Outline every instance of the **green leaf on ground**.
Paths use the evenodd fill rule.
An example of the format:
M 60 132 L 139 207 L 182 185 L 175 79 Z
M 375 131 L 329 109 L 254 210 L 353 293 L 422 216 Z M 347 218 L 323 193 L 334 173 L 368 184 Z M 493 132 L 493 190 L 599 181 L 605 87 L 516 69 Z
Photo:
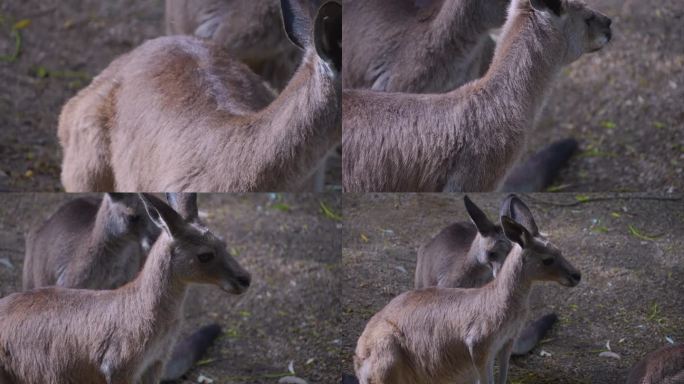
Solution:
M 584 203 L 590 201 L 590 197 L 587 195 L 576 195 L 575 197 L 576 201 L 581 202 L 579 203 Z
M 336 213 L 330 208 L 322 201 L 320 201 L 321 212 L 323 213 L 325 217 L 333 221 L 342 221 L 343 217 L 340 215 Z
M 659 238 L 663 236 L 661 235 L 647 235 L 643 233 L 639 230 L 633 225 L 629 224 L 631 225 L 628 225 L 629 231 L 631 235 L 639 239 L 649 241 L 655 241 Z
M 270 207 L 273 209 L 278 210 L 282 212 L 286 212 L 286 213 L 291 211 L 291 207 L 288 205 L 284 203 L 276 203 L 278 204 L 274 204 Z
M 617 127 L 616 123 L 615 123 L 611 121 L 607 121 L 607 120 L 601 122 L 601 126 L 606 129 L 614 129 Z
M 15 23 L 13 27 L 13 30 L 17 30 L 15 31 L 22 30 L 28 28 L 31 24 L 31 20 L 29 19 L 22 19 Z

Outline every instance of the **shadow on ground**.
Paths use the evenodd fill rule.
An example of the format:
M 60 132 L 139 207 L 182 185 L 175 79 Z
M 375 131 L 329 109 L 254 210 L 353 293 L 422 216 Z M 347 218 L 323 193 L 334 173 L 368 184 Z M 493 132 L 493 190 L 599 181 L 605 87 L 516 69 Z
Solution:
M 223 335 L 198 367 L 189 374 L 186 383 L 196 383 L 200 374 L 219 384 L 255 383 L 276 383 L 280 377 L 290 375 L 288 368 L 291 362 L 297 376 L 305 379 L 310 383 L 335 383 L 339 377 L 339 357 L 342 345 L 339 323 L 341 314 L 339 310 L 340 224 L 333 216 L 341 212 L 339 195 L 202 195 L 199 200 L 200 214 L 206 214 L 205 221 L 214 233 L 224 237 L 239 261 L 253 276 L 252 285 L 245 295 L 236 297 L 210 286 L 194 286 L 186 300 L 184 334 L 210 322 L 218 322 L 223 328 Z M 1 194 L 0 199 L 0 297 L 21 289 L 21 273 L 24 250 L 24 235 L 32 224 L 49 216 L 62 202 L 73 197 L 57 194 Z M 325 215 L 321 209 L 321 201 L 333 214 Z
M 548 195 L 522 196 L 534 213 L 539 226 L 583 274 L 581 285 L 572 289 L 549 283 L 535 286 L 531 300 L 533 317 L 553 311 L 562 319 L 547 339 L 527 357 L 512 359 L 511 383 L 545 383 L 568 384 L 590 383 L 615 384 L 624 382 L 628 368 L 647 353 L 666 344 L 666 337 L 684 343 L 684 210 L 684 200 L 644 200 L 637 196 L 602 201 L 584 200 L 608 197 L 599 195 L 580 196 Z M 344 195 L 343 200 L 345 214 L 342 261 L 344 274 L 342 282 L 343 334 L 348 335 L 344 340 L 343 371 L 353 372 L 352 358 L 356 342 L 369 318 L 398 294 L 412 288 L 417 248 L 450 223 L 467 219 L 461 195 Z M 503 195 L 470 195 L 492 218 L 496 217 Z M 599 353 L 607 350 L 607 341 L 613 351 L 621 356 L 621 360 L 599 357 Z M 551 355 L 542 358 L 541 350 Z

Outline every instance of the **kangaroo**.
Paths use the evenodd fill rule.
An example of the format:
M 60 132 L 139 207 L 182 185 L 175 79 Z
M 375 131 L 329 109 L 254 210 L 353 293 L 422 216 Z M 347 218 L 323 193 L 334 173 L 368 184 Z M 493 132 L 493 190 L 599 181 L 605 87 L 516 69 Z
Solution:
M 415 276 L 415 290 L 434 286 L 458 288 L 469 288 L 480 287 L 491 281 L 500 269 L 512 246 L 510 241 L 505 236 L 500 226 L 492 223 L 484 212 L 472 202 L 468 196 L 464 196 L 464 203 L 471 222 L 459 222 L 452 224 L 445 228 L 436 236 L 426 244 L 421 247 L 418 252 Z
M 633 367 L 629 374 L 626 384 L 676 384 L 684 382 L 684 344 L 677 344 L 664 347 L 651 353 Z
M 211 40 L 222 46 L 234 57 L 245 63 L 255 72 L 277 89 L 282 89 L 293 74 L 301 58 L 301 53 L 288 39 L 283 29 L 275 27 L 281 24 L 279 0 L 166 0 L 166 31 L 168 35 L 194 35 L 201 38 Z
M 426 0 L 422 1 L 370 0 L 362 1 L 346 0 L 343 7 L 343 87 L 369 89 L 377 91 L 420 93 L 441 93 L 450 91 L 483 75 L 490 64 L 495 45 L 489 34 L 490 29 L 499 27 L 505 22 L 507 7 L 511 0 Z
M 467 194 L 464 198 L 465 207 L 472 222 L 457 222 L 445 228 L 429 242 L 419 249 L 415 277 L 415 290 L 434 286 L 450 288 L 479 288 L 490 282 L 495 278 L 512 246 L 511 242 L 505 236 L 501 227 L 491 222 L 485 213 L 470 200 Z M 526 355 L 541 341 L 557 320 L 558 316 L 552 313 L 541 317 L 525 327 L 513 345 L 512 355 Z M 532 236 L 540 242 L 548 243 L 548 239 L 540 233 L 530 210 L 516 195 L 510 195 L 503 202 L 500 216 L 507 216 L 526 227 Z
M 80 198 L 70 201 L 63 205 L 49 218 L 43 224 L 29 232 L 26 242 L 26 254 L 23 271 L 23 290 L 52 285 L 71 288 L 112 289 L 119 287 L 132 279 L 141 269 L 150 246 L 159 234 L 159 230 L 149 221 L 141 200 L 136 195 L 109 193 L 101 199 L 93 198 Z
M 314 12 L 308 0 L 281 0 L 286 32 L 296 45 L 305 51 L 302 63 L 288 85 L 277 98 L 246 66 L 228 57 L 213 43 L 186 36 L 164 37 L 150 41 L 116 60 L 86 88 L 66 104 L 60 117 L 59 136 L 64 152 L 62 180 L 67 191 L 135 191 L 200 192 L 277 191 L 296 189 L 314 173 L 323 159 L 341 140 L 340 86 L 339 73 L 341 66 L 341 4 L 334 0 L 327 1 Z
M 356 374 L 362 384 L 455 383 L 494 383 L 494 359 L 498 357 L 500 369 L 499 383 L 506 383 L 509 359 L 512 346 L 527 317 L 529 295 L 532 284 L 537 281 L 554 281 L 571 288 L 579 283 L 582 275 L 561 254 L 558 249 L 537 239 L 522 225 L 505 216 L 501 218 L 502 229 L 513 245 L 496 279 L 483 287 L 470 289 L 434 287 L 406 292 L 395 298 L 384 308 L 371 318 L 358 342 L 354 359 Z
M 36 230 L 31 231 L 27 239 L 27 254 L 24 264 L 23 284 L 24 290 L 49 286 L 97 290 L 116 289 L 134 279 L 141 269 L 149 247 L 139 248 L 140 243 L 154 243 L 160 232 L 148 217 L 142 202 L 138 196 L 133 194 L 105 194 L 104 199 L 80 198 L 67 202 Z M 177 379 L 187 372 L 220 334 L 220 326 L 212 324 L 201 328 L 176 346 L 163 376 L 165 380 Z M 167 198 L 171 206 L 187 221 L 206 228 L 198 219 L 197 194 L 186 194 L 168 193 Z
M 343 175 L 344 191 L 351 192 L 393 191 L 399 192 L 468 191 L 490 191 L 496 189 L 524 148 L 526 131 L 533 121 L 554 76 L 561 68 L 587 53 L 601 50 L 612 37 L 609 18 L 575 0 L 514 0 L 491 66 L 485 76 L 446 94 L 426 95 L 372 92 L 368 90 L 343 90 Z
M 67 289 L 56 287 L 44 288 L 10 295 L 0 300 L 0 377 L 12 383 L 24 384 L 43 383 L 109 383 L 158 382 L 164 365 L 181 323 L 182 308 L 188 285 L 194 283 L 215 285 L 230 293 L 239 294 L 244 292 L 250 284 L 250 275 L 227 253 L 225 244 L 205 229 L 185 220 L 166 204 L 147 195 L 140 195 L 151 221 L 160 228 L 161 233 L 152 247 L 142 270 L 133 281 L 115 290 L 100 291 Z

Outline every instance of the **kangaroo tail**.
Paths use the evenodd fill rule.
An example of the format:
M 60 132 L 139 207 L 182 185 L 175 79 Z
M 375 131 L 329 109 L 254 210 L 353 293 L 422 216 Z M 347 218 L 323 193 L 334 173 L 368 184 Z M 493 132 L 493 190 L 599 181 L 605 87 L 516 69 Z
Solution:
M 579 146 L 578 142 L 574 138 L 569 138 L 552 143 L 533 155 L 528 160 L 517 165 L 507 176 L 501 190 L 503 192 L 541 192 L 547 189 L 551 185 L 562 169 L 577 150 Z
M 342 384 L 359 384 L 359 382 L 357 378 L 355 376 L 347 374 L 343 374 L 342 379 Z
M 221 327 L 217 324 L 211 324 L 201 328 L 186 338 L 179 341 L 175 346 L 171 357 L 166 365 L 162 381 L 165 382 L 178 380 L 192 368 L 196 361 L 200 359 L 218 336 L 221 334 Z
M 555 312 L 544 316 L 527 325 L 520 334 L 514 344 L 512 354 L 515 355 L 523 355 L 527 354 L 543 339 L 546 334 L 553 326 L 557 322 L 558 318 Z

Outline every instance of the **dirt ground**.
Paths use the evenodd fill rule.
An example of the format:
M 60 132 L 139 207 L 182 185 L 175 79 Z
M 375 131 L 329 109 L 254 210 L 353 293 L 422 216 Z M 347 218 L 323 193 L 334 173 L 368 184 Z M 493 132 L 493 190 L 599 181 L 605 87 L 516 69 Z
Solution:
M 252 286 L 243 296 L 231 296 L 214 287 L 198 286 L 192 288 L 186 301 L 184 333 L 188 333 L 202 325 L 217 321 L 223 328 L 223 335 L 198 367 L 189 374 L 186 383 L 197 383 L 200 375 L 213 379 L 215 384 L 260 383 L 277 383 L 280 377 L 291 375 L 288 368 L 291 362 L 296 375 L 310 383 L 336 383 L 339 379 L 339 357 L 343 348 L 339 325 L 342 316 L 339 310 L 340 222 L 333 218 L 341 212 L 341 196 L 332 195 L 202 195 L 199 200 L 200 214 L 206 213 L 206 222 L 213 232 L 225 238 L 238 260 L 253 276 Z M 0 298 L 20 289 L 25 234 L 32 224 L 47 217 L 63 202 L 73 197 L 60 194 L 0 194 Z M 322 214 L 321 201 L 331 210 L 332 215 Z
M 15 50 L 15 38 L 11 31 L 15 23 L 30 19 L 30 24 L 21 29 L 21 54 L 15 62 L 0 61 L 0 190 L 21 191 L 54 191 L 63 189 L 59 180 L 62 156 L 56 134 L 58 117 L 62 107 L 76 92 L 83 88 L 115 58 L 139 45 L 144 41 L 163 35 L 164 0 L 0 0 L 0 56 L 10 56 Z M 340 161 L 333 161 L 327 176 L 327 186 L 332 190 L 341 190 Z
M 562 250 L 565 257 L 582 272 L 582 283 L 573 289 L 550 283 L 534 286 L 531 299 L 533 318 L 551 312 L 557 313 L 561 320 L 554 328 L 547 339 L 528 356 L 513 359 L 510 383 L 601 384 L 624 383 L 628 369 L 647 353 L 668 343 L 666 336 L 676 342 L 684 342 L 684 201 L 641 200 L 637 194 L 625 199 L 578 202 L 607 196 L 547 195 L 521 196 L 530 207 L 542 232 L 548 233 L 550 240 Z M 343 195 L 345 218 L 343 236 L 342 321 L 344 338 L 342 367 L 345 372 L 353 372 L 352 358 L 356 342 L 369 318 L 398 294 L 412 288 L 417 249 L 450 223 L 467 219 L 461 195 L 381 195 Z M 470 195 L 474 202 L 495 218 L 504 195 Z M 607 341 L 620 360 L 598 356 L 607 350 Z M 542 358 L 542 350 L 551 355 Z

